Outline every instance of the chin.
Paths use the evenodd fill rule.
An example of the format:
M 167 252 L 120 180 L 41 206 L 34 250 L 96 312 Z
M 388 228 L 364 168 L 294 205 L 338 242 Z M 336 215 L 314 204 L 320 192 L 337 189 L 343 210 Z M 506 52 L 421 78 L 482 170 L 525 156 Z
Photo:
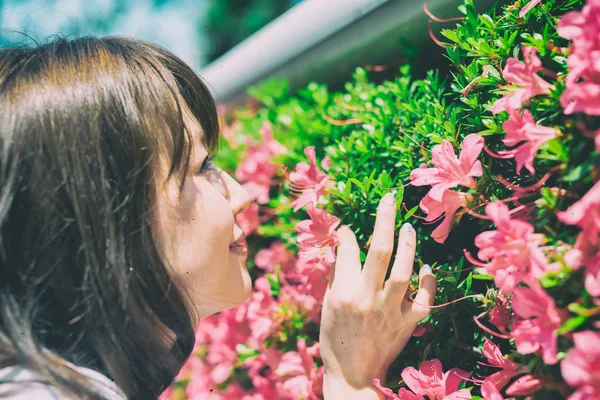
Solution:
M 242 262 L 234 262 L 232 274 L 238 275 L 234 279 L 237 281 L 235 285 L 235 290 L 231 292 L 230 300 L 232 304 L 236 304 L 230 308 L 233 308 L 242 304 L 249 298 L 252 292 L 252 281 L 244 259 Z

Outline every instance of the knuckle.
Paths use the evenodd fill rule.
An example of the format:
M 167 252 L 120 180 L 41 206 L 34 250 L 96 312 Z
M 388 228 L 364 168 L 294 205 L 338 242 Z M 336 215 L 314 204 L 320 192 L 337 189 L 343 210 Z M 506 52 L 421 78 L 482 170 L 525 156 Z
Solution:
M 410 282 L 410 278 L 400 277 L 390 277 L 386 282 L 386 284 L 392 291 L 397 290 L 399 290 L 405 288 Z
M 377 261 L 383 261 L 389 259 L 393 251 L 391 247 L 387 246 L 380 245 L 376 245 L 376 246 L 371 247 L 370 252 L 371 253 L 373 258 Z
M 338 295 L 333 295 L 329 297 L 329 304 L 331 308 L 342 310 L 347 310 L 352 309 L 356 307 L 356 302 L 354 298 L 348 295 L 344 294 L 336 294 Z

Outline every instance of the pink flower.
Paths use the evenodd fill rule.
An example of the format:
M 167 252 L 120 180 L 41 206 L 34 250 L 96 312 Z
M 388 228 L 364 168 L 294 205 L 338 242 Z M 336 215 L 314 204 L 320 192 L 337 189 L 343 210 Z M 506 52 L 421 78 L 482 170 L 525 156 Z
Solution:
M 557 330 L 563 322 L 553 299 L 544 292 L 541 288 L 537 287 L 534 289 L 522 287 L 514 288 L 513 297 L 513 309 L 516 315 L 522 319 L 512 324 L 512 334 L 515 339 L 517 350 L 523 354 L 531 354 L 540 351 L 543 359 L 548 364 L 555 364 L 557 361 Z
M 427 396 L 432 400 L 454 400 L 471 399 L 471 395 L 468 389 L 459 389 L 460 382 L 469 376 L 468 372 L 455 368 L 451 369 L 443 373 L 441 362 L 437 359 L 422 362 L 418 370 L 412 367 L 405 368 L 401 374 L 402 378 L 406 384 L 416 395 Z
M 310 262 L 298 262 L 293 270 L 284 276 L 285 280 L 289 281 L 291 280 L 300 283 L 299 290 L 311 295 L 321 304 L 328 285 L 331 267 L 331 264 L 327 262 L 316 263 Z
M 257 201 L 262 204 L 267 203 L 269 199 L 269 192 L 274 177 L 278 170 L 278 166 L 271 162 L 269 159 L 284 152 L 285 148 L 274 139 L 270 124 L 266 123 L 261 130 L 262 140 L 257 144 L 249 137 L 245 158 L 238 165 L 236 172 L 236 177 L 240 182 L 244 182 L 242 185 L 250 195 L 252 199 Z
M 592 82 L 583 82 L 579 83 L 574 83 L 566 87 L 561 96 L 560 102 L 565 114 L 572 114 L 578 112 L 580 112 L 591 115 L 600 115 L 600 89 L 600 85 Z
M 482 168 L 481 163 L 477 159 L 483 147 L 483 138 L 475 134 L 471 134 L 466 136 L 462 143 L 462 150 L 459 157 L 457 158 L 451 143 L 445 139 L 440 145 L 434 146 L 432 150 L 432 162 L 436 167 L 429 168 L 424 164 L 410 173 L 411 184 L 417 186 L 432 185 L 429 196 L 440 203 L 446 190 L 460 185 L 471 188 L 475 188 L 476 184 L 473 178 L 482 175 Z
M 306 321 L 313 321 L 317 323 L 320 322 L 320 316 L 322 308 L 322 303 L 309 293 L 299 286 L 287 285 L 285 283 L 281 289 L 280 298 L 281 303 L 287 306 L 287 308 L 293 308 L 297 310 L 299 314 L 306 314 Z
M 564 223 L 570 225 L 578 225 L 590 238 L 597 238 L 600 233 L 600 180 L 578 201 L 575 203 L 565 211 L 557 214 L 558 218 Z
M 566 224 L 579 226 L 582 230 L 575 244 L 575 248 L 564 258 L 570 258 L 570 268 L 578 268 L 583 265 L 587 265 L 585 280 L 585 285 L 587 292 L 594 296 L 600 296 L 600 182 L 597 182 L 584 196 L 565 211 L 557 214 L 559 220 Z
M 600 101 L 598 100 L 600 92 L 600 63 L 596 60 L 600 59 L 600 42 L 598 38 L 600 31 L 600 4 L 596 1 L 588 1 L 580 12 L 570 12 L 564 15 L 559 22 L 557 32 L 562 36 L 573 41 L 570 55 L 567 61 L 570 70 L 566 79 L 566 88 L 561 96 L 561 104 L 564 108 L 565 114 L 580 112 L 592 115 L 600 115 Z
M 250 344 L 254 347 L 258 347 L 261 342 L 278 327 L 278 322 L 273 316 L 280 306 L 273 298 L 271 294 L 271 289 L 269 281 L 263 276 L 256 279 L 254 283 L 254 290 L 249 298 L 244 305 L 246 309 L 246 317 L 251 331 L 252 341 Z
M 415 394 L 411 392 L 404 388 L 399 389 L 398 394 L 395 394 L 391 389 L 383 387 L 381 383 L 380 379 L 376 378 L 373 381 L 374 386 L 384 395 L 386 399 L 389 398 L 396 400 L 400 399 L 403 400 L 426 400 L 423 396 Z
M 290 174 L 291 190 L 300 194 L 300 196 L 292 202 L 295 212 L 310 202 L 316 205 L 320 197 L 325 194 L 332 185 L 326 174 L 318 169 L 316 165 L 316 159 L 314 146 L 305 147 L 305 152 L 310 162 L 310 166 L 304 162 L 300 162 L 296 167 L 295 171 Z
M 236 219 L 238 223 L 244 232 L 245 235 L 248 236 L 254 232 L 260 225 L 259 211 L 259 207 L 257 203 L 254 202 L 253 201 L 245 211 L 241 213 L 236 215 Z
M 282 399 L 288 399 L 293 400 L 298 399 L 317 400 L 322 397 L 323 374 L 324 370 L 323 367 L 317 368 L 314 363 L 311 351 L 307 346 L 304 339 L 297 339 L 297 352 L 288 352 L 283 354 L 278 364 L 274 369 L 276 375 L 283 377 L 283 381 L 280 387 L 281 391 Z
M 269 273 L 274 273 L 277 266 L 279 266 L 282 273 L 286 273 L 288 270 L 292 269 L 295 261 L 293 253 L 285 247 L 282 241 L 276 241 L 271 244 L 269 248 L 260 250 L 256 255 L 254 259 L 256 266 L 264 270 Z
M 577 388 L 577 391 L 570 396 L 567 400 L 585 400 L 600 399 L 600 333 L 591 331 L 578 332 L 573 335 L 574 347 L 568 352 L 567 357 L 561 362 L 561 370 L 564 380 L 572 387 Z
M 557 136 L 558 132 L 556 129 L 537 125 L 535 120 L 529 110 L 524 110 L 522 116 L 518 110 L 510 109 L 508 111 L 511 118 L 504 122 L 502 126 L 506 133 L 506 135 L 502 142 L 508 146 L 519 146 L 514 149 L 500 152 L 500 154 L 513 154 L 517 163 L 517 173 L 519 173 L 524 165 L 532 175 L 535 174 L 533 163 L 535 156 L 537 152 L 543 144 Z
M 547 262 L 547 258 L 539 247 L 544 241 L 543 235 L 534 233 L 534 227 L 526 221 L 511 219 L 507 205 L 500 202 L 494 202 L 487 205 L 485 209 L 486 213 L 496 225 L 497 229 L 483 232 L 475 238 L 475 245 L 479 248 L 478 257 L 482 260 L 492 260 L 483 267 L 495 278 L 495 282 L 502 291 L 508 293 L 521 281 L 531 282 L 542 277 L 548 272 L 560 266 L 552 266 Z
M 438 243 L 444 243 L 447 238 L 453 222 L 456 213 L 459 208 L 466 206 L 468 193 L 466 193 L 447 190 L 443 192 L 441 201 L 434 200 L 430 195 L 431 191 L 420 201 L 420 208 L 427 214 L 425 221 L 431 222 L 436 220 L 443 216 L 444 216 L 444 220 L 432 233 L 431 237 Z
M 512 378 L 519 374 L 520 365 L 513 361 L 503 356 L 497 345 L 487 338 L 483 348 L 483 354 L 491 365 L 497 367 L 501 368 L 501 371 L 496 372 L 486 378 L 483 383 L 490 382 L 498 389 L 502 389 Z
M 543 385 L 541 380 L 531 375 L 524 375 L 520 377 L 507 388 L 506 392 L 508 395 L 523 396 L 528 396 L 534 393 L 540 389 Z
M 337 245 L 337 236 L 335 230 L 340 223 L 339 219 L 323 210 L 317 208 L 310 202 L 306 208 L 311 219 L 302 221 L 295 226 L 298 233 L 299 231 L 298 239 L 300 250 L 300 257 L 301 261 L 310 262 L 319 262 L 324 261 L 331 263 L 335 261 L 334 247 Z
M 482 384 L 481 388 L 481 392 L 483 400 L 514 400 L 513 398 L 509 399 L 505 399 L 501 394 L 494 384 L 488 381 L 487 381 Z
M 538 379 L 530 375 L 524 375 L 518 379 L 512 384 L 509 387 L 506 391 L 507 395 L 526 396 L 538 390 L 541 386 L 541 381 Z M 515 398 L 513 397 L 505 399 L 500 393 L 497 387 L 490 381 L 485 381 L 481 387 L 481 392 L 484 400 L 515 400 Z
M 537 72 L 543 69 L 540 59 L 537 56 L 537 49 L 530 47 L 522 46 L 522 50 L 525 62 L 521 63 L 517 58 L 509 58 L 503 71 L 503 76 L 506 81 L 517 86 L 515 89 L 511 89 L 511 93 L 496 101 L 491 109 L 494 114 L 511 109 L 520 110 L 525 102 L 536 95 L 549 94 L 552 85 L 547 82 L 540 77 Z

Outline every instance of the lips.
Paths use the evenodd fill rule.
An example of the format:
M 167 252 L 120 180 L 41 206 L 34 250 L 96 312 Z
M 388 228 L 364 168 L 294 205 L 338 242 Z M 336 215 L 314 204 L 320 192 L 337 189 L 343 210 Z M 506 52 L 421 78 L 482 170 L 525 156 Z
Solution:
M 240 229 L 240 233 L 232 243 L 231 242 L 229 247 L 231 252 L 242 254 L 247 254 L 248 250 L 246 242 L 246 237 L 243 231 L 243 230 Z
M 230 252 L 236 253 L 238 254 L 245 255 L 248 253 L 248 249 L 246 245 L 245 241 L 241 243 L 236 243 L 232 244 L 229 246 Z

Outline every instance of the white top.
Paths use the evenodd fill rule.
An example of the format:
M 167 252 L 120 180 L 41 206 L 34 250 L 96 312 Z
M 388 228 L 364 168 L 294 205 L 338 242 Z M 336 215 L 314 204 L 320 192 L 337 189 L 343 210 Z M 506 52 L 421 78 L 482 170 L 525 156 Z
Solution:
M 0 399 L 13 400 L 73 400 L 72 398 L 62 393 L 42 375 L 36 372 L 21 366 L 13 366 L 0 369 Z M 74 369 L 90 378 L 92 383 L 107 400 L 126 400 L 126 397 L 116 384 L 107 377 L 100 373 L 91 369 L 76 366 L 71 364 Z M 33 379 L 42 381 L 44 382 L 27 382 Z M 8 381 L 12 383 L 2 383 Z

